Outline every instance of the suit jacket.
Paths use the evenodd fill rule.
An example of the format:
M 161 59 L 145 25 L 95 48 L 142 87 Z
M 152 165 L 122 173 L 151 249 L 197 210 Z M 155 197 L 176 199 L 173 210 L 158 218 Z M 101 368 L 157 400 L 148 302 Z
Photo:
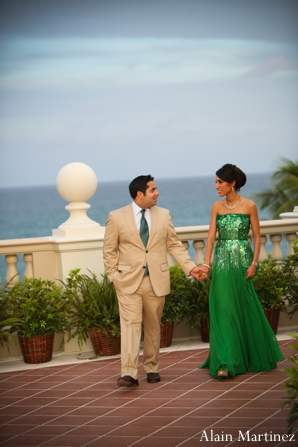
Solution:
M 104 241 L 104 262 L 106 271 L 109 281 L 113 283 L 116 289 L 129 294 L 134 293 L 138 288 L 142 280 L 144 273 L 144 266 L 148 265 L 151 283 L 154 291 L 157 296 L 162 296 L 167 295 L 170 291 L 170 285 L 169 266 L 167 256 L 168 251 L 181 267 L 187 276 L 196 265 L 189 256 L 187 252 L 176 234 L 169 211 L 166 209 L 155 206 L 150 209 L 151 222 L 149 240 L 146 248 L 143 244 L 136 226 L 132 205 L 131 204 L 123 208 L 110 212 L 106 225 Z

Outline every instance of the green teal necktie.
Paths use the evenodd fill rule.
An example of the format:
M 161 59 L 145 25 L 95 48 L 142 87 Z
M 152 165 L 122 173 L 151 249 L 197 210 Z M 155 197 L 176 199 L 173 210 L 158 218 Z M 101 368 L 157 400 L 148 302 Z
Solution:
M 140 223 L 140 236 L 143 243 L 146 248 L 147 244 L 149 236 L 149 229 L 147 221 L 144 214 L 145 214 L 145 209 L 142 209 L 141 212 L 142 215 Z M 147 264 L 144 273 L 144 274 L 148 274 L 148 267 Z
M 149 229 L 147 221 L 144 214 L 145 214 L 145 209 L 142 209 L 141 212 L 142 215 L 140 223 L 140 236 L 143 243 L 146 248 L 147 244 L 149 236 Z

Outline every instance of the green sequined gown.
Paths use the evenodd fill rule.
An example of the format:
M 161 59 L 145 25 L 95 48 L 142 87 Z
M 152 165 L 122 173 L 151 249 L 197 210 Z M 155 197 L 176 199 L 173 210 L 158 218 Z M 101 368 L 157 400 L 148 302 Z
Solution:
M 211 376 L 218 378 L 217 371 L 221 369 L 228 370 L 230 377 L 250 371 L 256 372 L 269 371 L 276 366 L 277 362 L 283 359 L 277 340 L 266 318 L 253 286 L 252 279 L 246 279 L 246 271 L 252 261 L 253 253 L 247 238 L 250 225 L 249 214 L 228 214 L 218 215 L 216 219 L 219 236 L 215 248 L 209 300 L 210 316 L 210 352 L 208 358 L 200 368 L 209 368 Z

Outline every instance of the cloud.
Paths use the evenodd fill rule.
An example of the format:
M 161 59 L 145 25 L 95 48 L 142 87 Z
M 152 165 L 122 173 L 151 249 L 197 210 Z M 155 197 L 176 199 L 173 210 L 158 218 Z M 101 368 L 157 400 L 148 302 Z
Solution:
M 248 71 L 242 76 L 248 78 L 268 76 L 278 72 L 293 71 L 298 71 L 298 60 L 287 60 L 282 56 L 277 56 L 266 60 L 260 64 L 253 68 Z
M 71 39 L 27 39 L 13 38 L 6 42 L 0 75 L 1 88 L 10 90 L 59 88 L 64 89 L 86 88 L 91 89 L 97 88 L 99 84 L 106 87 L 117 85 L 159 85 L 232 79 L 244 74 L 249 77 L 265 74 L 289 65 L 283 55 L 293 52 L 290 45 L 251 41 L 233 40 L 165 38 L 129 38 L 121 39 L 117 38 L 105 39 L 101 38 Z M 274 56 L 278 50 L 281 55 L 278 59 Z M 260 65 L 260 61 L 265 59 L 269 61 Z

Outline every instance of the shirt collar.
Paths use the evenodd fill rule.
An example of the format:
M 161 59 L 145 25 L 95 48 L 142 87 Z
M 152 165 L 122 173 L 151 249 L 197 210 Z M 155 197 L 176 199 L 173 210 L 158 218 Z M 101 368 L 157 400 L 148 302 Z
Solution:
M 138 206 L 135 202 L 134 200 L 132 203 L 133 210 L 135 215 L 137 215 L 142 209 L 142 208 Z M 145 210 L 148 211 L 148 209 Z

